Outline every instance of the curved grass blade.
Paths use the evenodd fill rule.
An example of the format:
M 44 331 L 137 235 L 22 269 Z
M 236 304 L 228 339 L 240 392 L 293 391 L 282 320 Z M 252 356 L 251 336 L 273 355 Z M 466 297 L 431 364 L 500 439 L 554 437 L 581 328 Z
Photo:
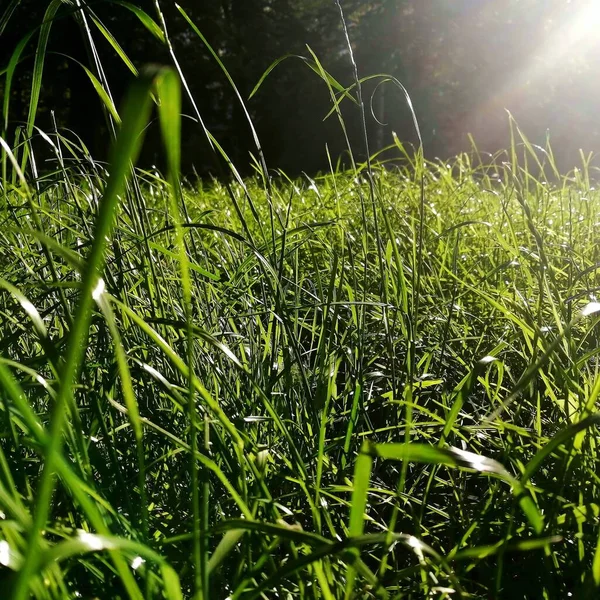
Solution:
M 600 411 L 580 421 L 571 424 L 562 430 L 551 439 L 548 443 L 538 450 L 531 460 L 526 465 L 520 480 L 524 486 L 539 468 L 544 460 L 558 448 L 579 433 L 595 425 L 600 425 Z
M 485 420 L 492 421 L 496 419 L 516 399 L 547 362 L 576 324 L 585 318 L 592 316 L 596 316 L 600 311 L 600 303 L 596 302 L 589 302 L 564 328 L 552 341 L 536 361 L 531 363 L 525 370 L 513 388 L 507 399 L 503 401 L 499 408 L 493 411 L 490 415 L 485 417 Z
M 453 428 L 461 409 L 473 390 L 479 376 L 487 367 L 488 365 L 497 360 L 494 356 L 486 356 L 478 361 L 467 377 L 461 383 L 450 411 L 446 418 L 444 428 L 439 443 L 441 447 L 450 434 Z
M 41 232 L 34 229 L 23 229 L 15 227 L 7 227 L 6 231 L 19 235 L 20 234 L 28 236 L 37 240 L 64 259 L 73 269 L 79 273 L 83 272 L 85 266 L 85 262 L 80 254 L 71 249 L 66 247 L 58 242 L 53 238 Z M 2 141 L 0 138 L 0 145 L 2 145 Z
M 185 378 L 190 378 L 194 383 L 194 387 L 206 403 L 215 416 L 222 424 L 231 436 L 233 440 L 240 448 L 244 445 L 243 440 L 232 421 L 227 416 L 219 404 L 212 396 L 200 381 L 189 372 L 187 364 L 152 327 L 129 307 L 112 296 L 109 296 L 111 302 L 115 304 L 126 315 L 134 322 L 158 345 L 173 364 Z
M 43 553 L 40 560 L 40 566 L 45 569 L 51 564 L 66 560 L 72 557 L 87 553 L 93 553 L 105 551 L 120 552 L 126 552 L 142 559 L 151 561 L 159 565 L 163 574 L 164 586 L 167 598 L 174 600 L 183 600 L 183 596 L 178 575 L 163 557 L 146 546 L 137 542 L 117 537 L 95 534 L 80 530 L 77 536 L 57 544 Z M 141 564 L 139 559 L 132 564 Z
M 255 95 L 271 72 L 281 63 L 288 59 L 293 58 L 299 59 L 307 65 L 314 72 L 321 77 L 324 77 L 330 86 L 351 100 L 356 104 L 356 99 L 349 93 L 348 89 L 341 84 L 332 76 L 327 72 L 322 70 L 317 63 L 301 55 L 292 54 L 288 54 L 275 60 L 265 71 L 249 95 L 249 99 Z
M 78 64 L 84 71 L 88 77 L 100 99 L 114 120 L 117 125 L 121 125 L 121 119 L 111 97 L 106 91 L 101 83 L 91 70 L 86 67 L 83 63 L 67 55 L 60 53 L 56 53 L 67 58 Z
M 137 77 L 138 71 L 121 46 L 111 33 L 102 23 L 97 17 L 92 14 L 91 18 L 97 28 L 102 34 L 132 74 Z
M 21 0 L 11 0 L 10 4 L 5 8 L 4 12 L 0 18 L 0 36 L 6 27 L 18 5 L 20 4 Z
M 123 0 L 107 0 L 108 3 L 124 7 L 135 15 L 148 31 L 158 40 L 162 43 L 166 43 L 165 35 L 164 34 L 156 22 L 144 11 L 138 7 L 130 3 Z
M 29 431 L 37 442 L 42 450 L 48 446 L 50 442 L 48 433 L 42 426 L 28 402 L 24 392 L 7 367 L 0 360 L 0 385 L 22 417 Z M 102 516 L 94 504 L 89 499 L 93 498 L 102 504 L 101 499 L 73 473 L 71 465 L 59 454 L 56 460 L 56 469 L 59 475 L 64 481 L 66 487 L 78 502 L 92 525 L 103 535 L 108 535 L 109 531 L 105 524 Z M 142 600 L 142 595 L 132 575 L 120 554 L 111 552 L 111 556 L 117 571 L 130 597 L 137 600 Z M 28 514 L 25 519 L 31 529 L 33 523 Z M 40 538 L 40 549 L 45 546 L 44 540 Z M 110 511 L 110 506 L 103 504 L 104 508 Z
M 6 134 L 6 130 L 8 126 L 10 101 L 11 97 L 12 81 L 22 53 L 35 32 L 31 32 L 27 34 L 19 41 L 12 54 L 6 69 L 6 77 L 4 86 L 3 111 L 4 134 Z
M 443 448 L 421 444 L 376 444 L 366 441 L 362 451 L 373 457 L 377 457 L 388 460 L 396 460 L 409 461 L 430 464 L 439 464 L 457 468 L 469 468 L 481 473 L 499 478 L 510 486 L 514 497 L 518 500 L 522 510 L 536 533 L 540 533 L 543 528 L 543 518 L 532 499 L 521 482 L 509 473 L 501 463 L 481 455 L 455 448 Z
M 39 35 L 38 44 L 36 50 L 33 71 L 29 107 L 27 121 L 27 137 L 32 135 L 37 113 L 41 89 L 47 47 L 52 24 L 56 14 L 63 4 L 62 0 L 52 0 L 45 12 Z M 27 162 L 28 152 L 26 145 L 21 164 L 23 169 Z
M 31 320 L 38 335 L 43 339 L 48 337 L 48 333 L 45 325 L 38 311 L 28 298 L 15 287 L 0 277 L 0 289 L 4 289 L 10 293 L 19 303 Z
M 205 467 L 215 474 L 224 487 L 229 493 L 242 514 L 248 519 L 252 519 L 253 515 L 251 511 L 235 488 L 225 475 L 216 462 L 198 451 L 195 456 L 197 460 Z M 142 425 L 153 429 L 175 444 L 177 447 L 189 452 L 191 447 L 182 440 L 155 423 L 144 417 L 140 417 Z M 115 408 L 124 414 L 127 414 L 127 408 L 119 404 L 111 398 L 110 402 Z
M 225 75 L 239 102 L 247 122 L 250 128 L 253 140 L 258 152 L 263 170 L 264 175 L 268 177 L 268 171 L 261 145 L 254 125 L 243 99 L 227 69 L 218 55 L 205 37 L 184 10 L 180 5 L 176 4 L 178 10 L 192 29 L 205 45 Z
M 560 536 L 549 536 L 551 537 L 518 540 L 520 539 L 500 540 L 498 543 L 484 546 L 479 546 L 460 550 L 447 556 L 447 559 L 452 561 L 475 560 L 482 560 L 486 558 L 500 553 L 521 552 L 529 552 L 540 549 L 546 550 L 549 546 L 561 543 L 564 539 Z
M 375 444 L 367 441 L 362 451 L 370 456 L 377 457 L 387 460 L 402 460 L 430 464 L 441 464 L 452 467 L 460 467 L 469 468 L 482 473 L 496 476 L 512 485 L 515 480 L 502 464 L 492 459 L 470 452 L 455 448 L 442 448 L 421 444 L 405 444 L 401 443 Z
M 420 563 L 424 565 L 424 556 L 427 555 L 440 565 L 452 580 L 456 590 L 460 593 L 462 587 L 443 557 L 431 547 L 412 535 L 397 533 L 392 534 L 390 539 L 389 533 L 380 533 L 348 538 L 344 540 L 318 545 L 310 554 L 302 556 L 287 564 L 276 573 L 264 581 L 247 595 L 250 599 L 259 598 L 266 590 L 274 588 L 284 579 L 290 575 L 320 560 L 330 557 L 338 557 L 354 568 L 357 573 L 361 575 L 372 588 L 377 597 L 387 598 L 388 593 L 365 563 L 359 557 L 361 547 L 375 545 L 389 545 L 399 543 L 404 545 L 416 555 Z

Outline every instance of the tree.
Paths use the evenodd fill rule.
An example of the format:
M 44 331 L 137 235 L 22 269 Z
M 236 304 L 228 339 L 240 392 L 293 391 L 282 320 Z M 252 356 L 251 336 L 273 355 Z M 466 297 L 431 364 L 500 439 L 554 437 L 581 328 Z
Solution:
M 467 132 L 472 132 L 485 149 L 495 150 L 508 144 L 506 108 L 514 113 L 519 123 L 541 143 L 548 127 L 570 157 L 575 151 L 573 144 L 593 146 L 599 142 L 600 129 L 596 124 L 594 103 L 582 99 L 598 97 L 599 85 L 592 76 L 600 51 L 590 35 L 581 40 L 586 3 L 549 0 L 448 1 L 430 0 L 341 0 L 360 76 L 387 72 L 401 81 L 409 92 L 418 115 L 428 156 L 447 156 L 468 148 Z M 353 85 L 353 76 L 335 0 L 222 0 L 204 3 L 182 0 L 181 5 L 223 62 L 240 91 L 260 135 L 269 164 L 292 173 L 327 168 L 325 144 L 335 158 L 346 149 L 335 117 L 322 122 L 331 105 L 327 86 L 299 60 L 285 60 L 268 77 L 256 96 L 248 100 L 249 94 L 270 63 L 287 54 L 310 56 L 308 45 L 328 71 L 344 85 Z M 111 135 L 97 94 L 79 60 L 103 81 L 95 65 L 94 52 L 99 58 L 108 87 L 117 105 L 134 76 L 104 32 L 110 31 L 132 63 L 138 67 L 147 62 L 171 62 L 167 49 L 125 4 L 101 0 L 93 3 L 61 3 L 52 24 L 36 124 L 46 130 L 52 129 L 51 108 L 59 125 L 76 130 L 97 157 L 103 157 Z M 217 62 L 170 0 L 159 0 L 179 61 L 204 120 L 239 168 L 248 165 L 248 153 L 256 151 L 244 112 Z M 35 31 L 14 74 L 10 103 L 11 128 L 5 133 L 11 140 L 16 125 L 27 118 L 38 31 L 51 0 L 14 0 L 8 5 L 15 8 L 1 31 L 0 64 L 6 66 L 17 44 L 28 32 Z M 404 141 L 416 143 L 411 116 L 402 95 L 389 84 L 376 90 L 372 110 L 388 127 L 380 127 L 370 113 L 370 98 L 377 82 L 364 83 L 371 151 L 390 142 L 392 130 Z M 204 172 L 213 168 L 202 130 L 187 119 L 184 134 L 184 167 Z M 356 106 L 345 99 L 341 105 L 351 141 L 362 152 L 361 122 Z M 156 162 L 159 146 L 151 127 L 142 162 Z M 137 0 L 136 6 L 157 21 L 154 0 Z M 93 49 L 83 22 L 83 14 L 90 28 Z

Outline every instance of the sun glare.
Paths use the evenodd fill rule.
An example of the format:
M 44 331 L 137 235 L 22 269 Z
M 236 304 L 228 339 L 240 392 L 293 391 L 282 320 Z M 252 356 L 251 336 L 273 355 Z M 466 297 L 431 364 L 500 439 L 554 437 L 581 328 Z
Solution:
M 589 44 L 595 41 L 597 29 L 600 24 L 600 2 L 597 0 L 588 0 L 578 7 L 576 2 L 568 2 L 568 4 L 572 4 L 574 16 L 572 20 L 566 22 L 563 40 L 559 40 L 559 45 L 565 45 L 570 48 L 575 44 L 582 43 Z

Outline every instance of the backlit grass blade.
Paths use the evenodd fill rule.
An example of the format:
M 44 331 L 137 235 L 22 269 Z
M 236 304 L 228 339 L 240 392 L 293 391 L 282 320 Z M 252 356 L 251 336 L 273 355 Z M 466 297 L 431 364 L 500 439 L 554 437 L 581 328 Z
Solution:
M 32 135 L 37 113 L 41 89 L 47 46 L 53 21 L 58 11 L 63 5 L 62 0 L 52 0 L 45 11 L 39 34 L 34 63 L 27 121 L 27 137 Z M 25 167 L 28 152 L 26 148 L 21 163 L 23 169 Z
M 231 529 L 226 532 L 211 555 L 207 565 L 207 570 L 209 575 L 223 563 L 229 554 L 233 551 L 240 541 L 245 532 L 243 529 Z
M 300 60 L 305 63 L 308 67 L 318 75 L 322 77 L 323 73 L 319 65 L 315 62 L 301 55 L 289 54 L 275 60 L 265 71 L 249 95 L 249 99 L 255 95 L 271 72 L 281 63 L 290 58 L 295 58 Z M 327 81 L 331 87 L 351 100 L 356 103 L 356 101 L 346 88 L 341 84 L 330 74 L 325 71 L 325 76 Z
M 9 227 L 5 230 L 16 235 L 21 235 L 32 238 L 39 241 L 50 250 L 54 253 L 58 255 L 63 259 L 78 273 L 82 273 L 84 269 L 85 263 L 80 254 L 61 244 L 55 239 L 44 234 L 34 229 L 24 229 L 13 227 Z M 2 145 L 2 141 L 0 138 L 0 145 Z
M 541 533 L 543 526 L 543 520 L 542 516 L 521 482 L 511 475 L 502 464 L 490 458 L 456 448 L 443 448 L 418 444 L 375 444 L 367 442 L 363 447 L 363 451 L 373 457 L 377 457 L 387 460 L 397 460 L 430 464 L 440 464 L 455 468 L 459 467 L 472 469 L 483 474 L 495 476 L 507 483 L 510 487 L 514 496 L 519 502 L 523 511 L 536 533 Z
M 492 459 L 469 452 L 455 448 L 442 448 L 420 444 L 367 444 L 363 451 L 371 456 L 377 457 L 387 460 L 402 460 L 430 464 L 441 464 L 452 467 L 466 467 L 485 474 L 494 475 L 510 483 L 514 480 L 503 465 Z
M 351 502 L 350 518 L 348 528 L 348 535 L 351 537 L 357 537 L 362 535 L 364 530 L 364 518 L 368 500 L 368 490 L 370 482 L 372 465 L 373 460 L 371 455 L 368 451 L 370 447 L 368 442 L 364 442 L 355 464 Z M 354 585 L 356 577 L 356 567 L 350 562 L 347 567 L 346 576 L 345 598 L 348 600 L 354 595 Z M 358 557 L 359 553 L 358 549 L 354 549 L 350 551 Z
M 164 34 L 156 22 L 144 11 L 137 6 L 122 0 L 107 0 L 109 3 L 124 7 L 125 8 L 135 15 L 144 26 L 156 39 L 162 43 L 166 42 Z
M 47 329 L 38 311 L 35 307 L 29 300 L 29 299 L 10 283 L 0 278 L 0 289 L 3 289 L 9 292 L 19 303 L 25 312 L 31 320 L 36 331 L 41 338 L 46 338 L 48 335 Z
M 181 226 L 182 219 L 181 215 L 182 203 L 181 185 L 179 180 L 181 139 L 181 97 L 179 81 L 174 71 L 168 71 L 158 80 L 156 85 L 159 102 L 159 117 L 167 158 L 171 202 L 170 207 L 172 216 L 175 223 L 176 243 L 181 279 L 185 321 L 188 376 L 188 416 L 190 423 L 190 477 L 192 489 L 191 500 L 194 537 L 192 545 L 195 571 L 194 577 L 195 593 L 200 599 L 208 599 L 208 560 L 206 532 L 208 525 L 208 515 L 209 489 L 206 483 L 200 488 L 196 457 L 198 451 L 197 436 L 198 419 L 196 403 L 196 391 L 194 387 L 194 338 L 192 308 L 192 287 L 187 246 L 184 239 L 185 230 Z
M 490 556 L 503 552 L 511 553 L 514 552 L 530 552 L 534 550 L 548 549 L 550 545 L 559 544 L 564 540 L 559 536 L 551 536 L 551 537 L 531 539 L 511 539 L 509 543 L 504 540 L 499 541 L 497 544 L 468 548 L 464 550 L 460 550 L 455 553 L 451 554 L 448 558 L 453 561 L 482 560 Z
M 488 366 L 497 360 L 494 356 L 486 356 L 478 361 L 475 366 L 466 378 L 461 382 L 450 410 L 446 417 L 444 427 L 439 444 L 442 445 L 448 438 L 456 422 L 457 417 L 469 396 L 472 392 L 479 376 Z
M 139 565 L 148 560 L 159 564 L 163 573 L 165 593 L 170 600 L 182 600 L 183 596 L 177 574 L 164 558 L 146 546 L 126 539 L 89 533 L 81 530 L 78 535 L 57 544 L 43 553 L 40 562 L 42 568 L 50 565 L 84 553 L 109 551 L 128 552 L 132 558 L 132 564 Z
M 181 83 L 193 108 L 194 114 L 211 149 L 213 158 L 218 172 L 225 178 L 225 172 L 217 155 L 221 154 L 225 159 L 226 163 L 245 190 L 245 185 L 242 178 L 238 174 L 232 163 L 227 156 L 207 127 L 178 60 L 167 31 L 166 21 L 158 0 L 154 0 L 154 4 L 167 47 L 176 70 L 180 77 Z M 247 224 L 236 197 L 231 186 L 226 181 L 225 185 L 230 198 L 247 235 L 249 240 L 252 242 L 252 234 Z M 248 200 L 253 216 L 260 225 L 261 222 L 257 215 L 252 203 L 252 198 L 246 192 L 246 199 Z M 261 232 L 264 238 L 264 233 L 261 227 Z
M 4 364 L 0 361 L 0 385 L 22 417 L 27 425 L 29 431 L 42 449 L 48 446 L 50 442 L 48 434 L 40 424 L 37 417 L 27 401 L 26 396 L 21 387 Z M 99 511 L 90 500 L 95 495 L 72 471 L 71 465 L 59 454 L 56 459 L 56 468 L 59 475 L 64 481 L 68 488 L 75 497 L 97 531 L 108 536 L 109 532 Z M 110 552 L 117 571 L 130 597 L 141 600 L 142 596 L 129 570 L 122 557 L 117 553 Z M 20 517 L 31 529 L 33 523 L 29 515 Z M 43 550 L 45 543 L 41 538 L 39 547 Z M 21 564 L 21 572 L 24 567 Z
M 4 87 L 3 102 L 3 130 L 5 136 L 8 125 L 9 117 L 9 111 L 13 79 L 22 54 L 27 45 L 34 34 L 34 32 L 30 32 L 21 39 L 15 48 L 10 58 L 6 71 L 6 75 Z
M 580 432 L 600 423 L 600 413 L 596 413 L 580 421 L 570 424 L 553 437 L 550 441 L 537 451 L 533 457 L 526 465 L 520 482 L 525 485 L 540 467 L 543 461 L 555 451 L 559 447 L 573 438 Z
M 2 134 L 5 138 L 7 134 L 9 119 L 10 100 L 12 96 L 12 82 L 23 51 L 35 32 L 30 32 L 21 39 L 15 48 L 10 58 L 6 71 L 6 75 L 4 85 L 4 94 L 2 105 L 2 113 L 3 121 Z M 6 183 L 8 174 L 7 168 L 8 158 L 8 154 L 2 151 L 2 181 Z M 12 11 L 20 0 L 15 0 L 11 3 Z M 3 191 L 6 203 L 7 189 L 3 184 Z M 3 28 L 4 27 L 0 27 L 0 35 Z M 10 13 L 10 6 L 9 9 L 6 14 Z M 7 20 L 11 17 L 8 15 Z
M 67 407 L 72 401 L 74 383 L 78 373 L 88 334 L 94 291 L 99 285 L 99 278 L 104 262 L 104 248 L 113 226 L 115 211 L 130 171 L 130 165 L 137 157 L 141 143 L 141 134 L 149 118 L 150 104 L 150 93 L 157 71 L 147 71 L 132 87 L 124 108 L 123 126 L 111 155 L 111 168 L 109 181 L 100 205 L 95 227 L 94 238 L 82 280 L 81 293 L 60 375 L 61 381 L 53 411 L 50 432 L 50 442 L 46 449 L 44 467 L 38 488 L 33 526 L 30 532 L 24 564 L 16 580 L 13 595 L 16 600 L 22 600 L 27 596 L 30 576 L 36 572 L 39 562 L 39 536 L 46 522 L 51 505 L 54 486 L 55 463 L 61 452 L 63 428 L 67 412 Z
M 84 71 L 88 77 L 100 99 L 114 120 L 117 125 L 120 125 L 121 119 L 115 106 L 112 99 L 96 76 L 82 63 L 71 57 L 65 56 L 79 65 Z
M 134 76 L 138 76 L 138 71 L 121 46 L 111 33 L 96 16 L 92 14 L 91 18 L 96 27 L 108 42 L 125 65 Z
M 14 12 L 21 2 L 21 0 L 11 0 L 9 4 L 6 7 L 0 18 L 0 36 L 6 27 L 12 16 Z
M 244 115 L 252 134 L 253 140 L 259 155 L 263 172 L 265 177 L 269 178 L 268 169 L 264 157 L 261 145 L 253 123 L 244 101 L 227 69 L 218 55 L 205 37 L 180 5 L 175 5 L 179 11 L 195 33 L 201 40 L 207 48 L 225 75 L 237 98 L 243 111 Z

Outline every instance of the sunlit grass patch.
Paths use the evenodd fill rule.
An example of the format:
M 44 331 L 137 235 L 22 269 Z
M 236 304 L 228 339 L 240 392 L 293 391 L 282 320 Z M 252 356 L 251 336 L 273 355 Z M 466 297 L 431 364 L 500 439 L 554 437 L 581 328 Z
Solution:
M 255 177 L 243 179 L 213 136 L 204 129 L 222 172 L 213 182 L 180 181 L 180 94 L 186 80 L 170 47 L 174 68 L 142 69 L 121 113 L 103 96 L 116 133 L 109 166 L 98 165 L 69 132 L 39 133 L 54 158 L 41 176 L 29 145 L 3 141 L 0 222 L 0 408 L 4 425 L 0 446 L 0 559 L 11 597 L 249 598 L 460 597 L 593 597 L 600 582 L 597 404 L 600 387 L 598 368 L 598 193 L 590 179 L 590 162 L 562 177 L 549 148 L 533 147 L 512 121 L 513 145 L 508 152 L 483 159 L 474 150 L 447 163 L 425 161 L 394 138 L 395 161 L 360 160 L 351 154 L 352 169 L 293 179 L 269 171 L 256 139 Z M 167 172 L 144 171 L 133 166 L 153 109 L 164 140 Z M 338 102 L 361 87 L 341 88 L 312 53 L 304 62 L 323 78 L 343 129 Z M 137 15 L 168 46 L 168 30 L 159 12 L 159 24 Z M 36 93 L 25 134 L 34 134 Z M 41 71 L 32 82 L 39 94 Z
M 270 590 L 326 599 L 354 595 L 444 594 L 442 588 L 479 597 L 521 589 L 545 589 L 548 597 L 592 584 L 597 539 L 596 468 L 597 335 L 595 190 L 580 171 L 558 180 L 535 179 L 516 164 L 498 161 L 486 168 L 465 155 L 450 164 L 372 166 L 379 231 L 359 199 L 368 192 L 367 174 L 338 172 L 294 181 L 274 180 L 268 193 L 259 177 L 231 186 L 238 208 L 223 185 L 185 186 L 174 204 L 168 191 L 179 184 L 134 172 L 139 193 L 122 195 L 104 245 L 102 279 L 85 280 L 99 208 L 109 192 L 99 172 L 56 174 L 40 194 L 5 180 L 1 250 L 3 256 L 1 377 L 6 428 L 2 448 L 3 564 L 18 575 L 28 552 L 36 555 L 24 590 L 45 598 L 80 593 L 154 597 L 190 594 L 193 587 L 251 597 Z M 81 347 L 81 369 L 62 405 L 58 403 L 82 294 L 89 294 L 89 339 Z M 39 496 L 40 469 L 51 447 L 59 485 L 54 496 Z M 48 444 L 57 405 L 63 413 L 64 450 Z M 35 516 L 42 498 L 45 514 L 35 543 Z M 424 209 L 422 256 L 418 263 L 419 213 Z M 536 553 L 524 572 L 520 552 Z M 190 550 L 194 536 L 201 541 L 196 560 Z M 205 575 L 193 577 L 195 563 Z

